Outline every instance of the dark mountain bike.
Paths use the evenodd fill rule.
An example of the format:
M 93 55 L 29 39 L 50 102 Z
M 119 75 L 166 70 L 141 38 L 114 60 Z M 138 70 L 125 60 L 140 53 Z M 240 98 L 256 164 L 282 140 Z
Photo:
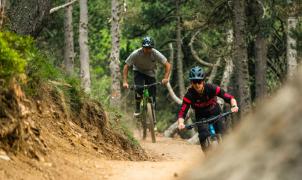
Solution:
M 208 129 L 210 133 L 210 134 L 206 139 L 206 149 L 215 149 L 218 145 L 218 144 L 222 142 L 222 138 L 221 134 L 217 134 L 215 131 L 214 126 L 213 124 L 217 121 L 221 119 L 223 117 L 225 117 L 231 114 L 233 112 L 229 111 L 224 113 L 223 113 L 213 117 L 207 118 L 209 119 L 201 119 L 201 120 L 191 124 L 185 126 L 185 128 L 189 130 L 195 127 L 197 127 L 201 125 L 206 124 L 208 125 Z
M 156 141 L 155 132 L 154 127 L 155 127 L 154 123 L 156 122 L 155 105 L 152 98 L 149 93 L 149 87 L 154 86 L 161 84 L 161 82 L 156 82 L 156 83 L 144 85 L 134 85 L 129 88 L 133 90 L 142 88 L 143 90 L 143 98 L 141 103 L 140 114 L 140 115 L 136 117 L 138 121 L 137 126 L 141 136 L 141 129 L 142 131 L 142 138 L 145 140 L 147 136 L 147 130 L 149 129 L 151 135 L 152 141 L 154 144 Z

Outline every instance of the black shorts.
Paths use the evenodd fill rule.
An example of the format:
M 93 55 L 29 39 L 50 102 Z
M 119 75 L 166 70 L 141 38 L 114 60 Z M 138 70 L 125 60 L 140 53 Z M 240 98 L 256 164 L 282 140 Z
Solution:
M 135 85 L 139 85 L 152 84 L 156 82 L 156 81 L 155 77 L 151 77 L 138 71 L 134 71 L 134 81 Z M 149 92 L 151 97 L 153 97 L 153 101 L 155 102 L 156 92 L 156 86 L 152 86 L 148 88 Z M 136 93 L 135 98 L 137 99 L 141 99 L 143 94 L 143 89 L 141 88 L 137 89 L 136 88 Z

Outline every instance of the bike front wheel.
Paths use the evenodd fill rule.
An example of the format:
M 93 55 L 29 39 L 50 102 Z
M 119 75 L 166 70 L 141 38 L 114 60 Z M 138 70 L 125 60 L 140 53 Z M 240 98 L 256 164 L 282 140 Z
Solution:
M 153 107 L 151 103 L 147 103 L 147 114 L 148 128 L 149 128 L 152 140 L 152 143 L 155 143 L 156 141 L 155 133 L 154 128 L 154 119 L 155 113 Z

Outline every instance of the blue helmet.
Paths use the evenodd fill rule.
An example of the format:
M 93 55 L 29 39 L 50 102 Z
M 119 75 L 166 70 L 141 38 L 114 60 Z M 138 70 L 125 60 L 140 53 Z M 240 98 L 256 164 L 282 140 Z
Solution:
M 142 43 L 142 47 L 151 48 L 155 47 L 154 46 L 154 43 L 151 37 L 147 36 L 143 38 Z
M 190 81 L 191 80 L 204 80 L 205 78 L 205 74 L 204 70 L 200 67 L 198 66 L 193 67 L 190 71 L 189 76 Z

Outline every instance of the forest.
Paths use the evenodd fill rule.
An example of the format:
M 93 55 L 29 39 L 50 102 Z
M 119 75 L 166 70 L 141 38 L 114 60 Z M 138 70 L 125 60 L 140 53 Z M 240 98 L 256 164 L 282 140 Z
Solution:
M 74 178 L 89 179 L 140 179 L 145 176 L 149 179 L 259 179 L 298 179 L 298 170 L 301 165 L 301 140 L 302 108 L 300 104 L 302 85 L 301 73 L 302 53 L 302 0 L 120 0 L 103 1 L 91 0 L 0 0 L 0 179 L 70 179 Z M 181 156 L 185 152 L 201 154 L 197 131 L 180 131 L 177 127 L 179 113 L 185 96 L 193 81 L 189 79 L 192 68 L 198 66 L 204 69 L 205 82 L 219 87 L 236 98 L 239 111 L 226 118 L 227 132 L 228 136 L 214 156 L 202 154 L 202 159 L 188 171 L 184 170 L 187 155 Z M 124 87 L 126 61 L 133 52 L 142 47 L 143 37 L 151 37 L 154 44 L 153 48 L 163 55 L 170 66 L 169 73 L 159 62 L 155 68 L 155 82 L 160 82 L 167 77 L 169 81 L 156 87 L 156 104 L 153 109 L 156 116 L 156 143 L 151 143 L 149 137 L 145 141 L 137 137 L 134 113 L 137 99 L 135 92 Z M 238 161 L 229 166 L 233 153 L 241 144 L 243 150 L 238 152 L 238 159 L 248 162 L 245 170 Z M 224 113 L 234 107 L 219 97 L 217 101 Z M 189 123 L 196 122 L 194 111 L 189 110 L 185 119 Z M 136 77 L 131 67 L 128 74 L 128 84 L 132 86 Z M 131 162 L 145 162 L 143 172 L 133 175 L 143 164 L 126 164 Z M 221 162 L 220 169 L 211 169 L 214 162 Z M 166 173 L 161 172 L 157 178 L 153 176 L 159 172 L 165 163 Z M 172 168 L 173 163 L 183 164 L 178 168 Z M 254 148 L 265 152 L 249 151 Z M 275 161 L 262 162 L 276 157 Z M 199 174 L 200 169 L 207 173 Z M 114 160 L 118 160 L 120 164 L 115 164 Z M 279 172 L 270 174 L 275 169 Z M 75 162 L 83 162 L 82 166 Z M 60 173 L 65 169 L 66 173 Z

